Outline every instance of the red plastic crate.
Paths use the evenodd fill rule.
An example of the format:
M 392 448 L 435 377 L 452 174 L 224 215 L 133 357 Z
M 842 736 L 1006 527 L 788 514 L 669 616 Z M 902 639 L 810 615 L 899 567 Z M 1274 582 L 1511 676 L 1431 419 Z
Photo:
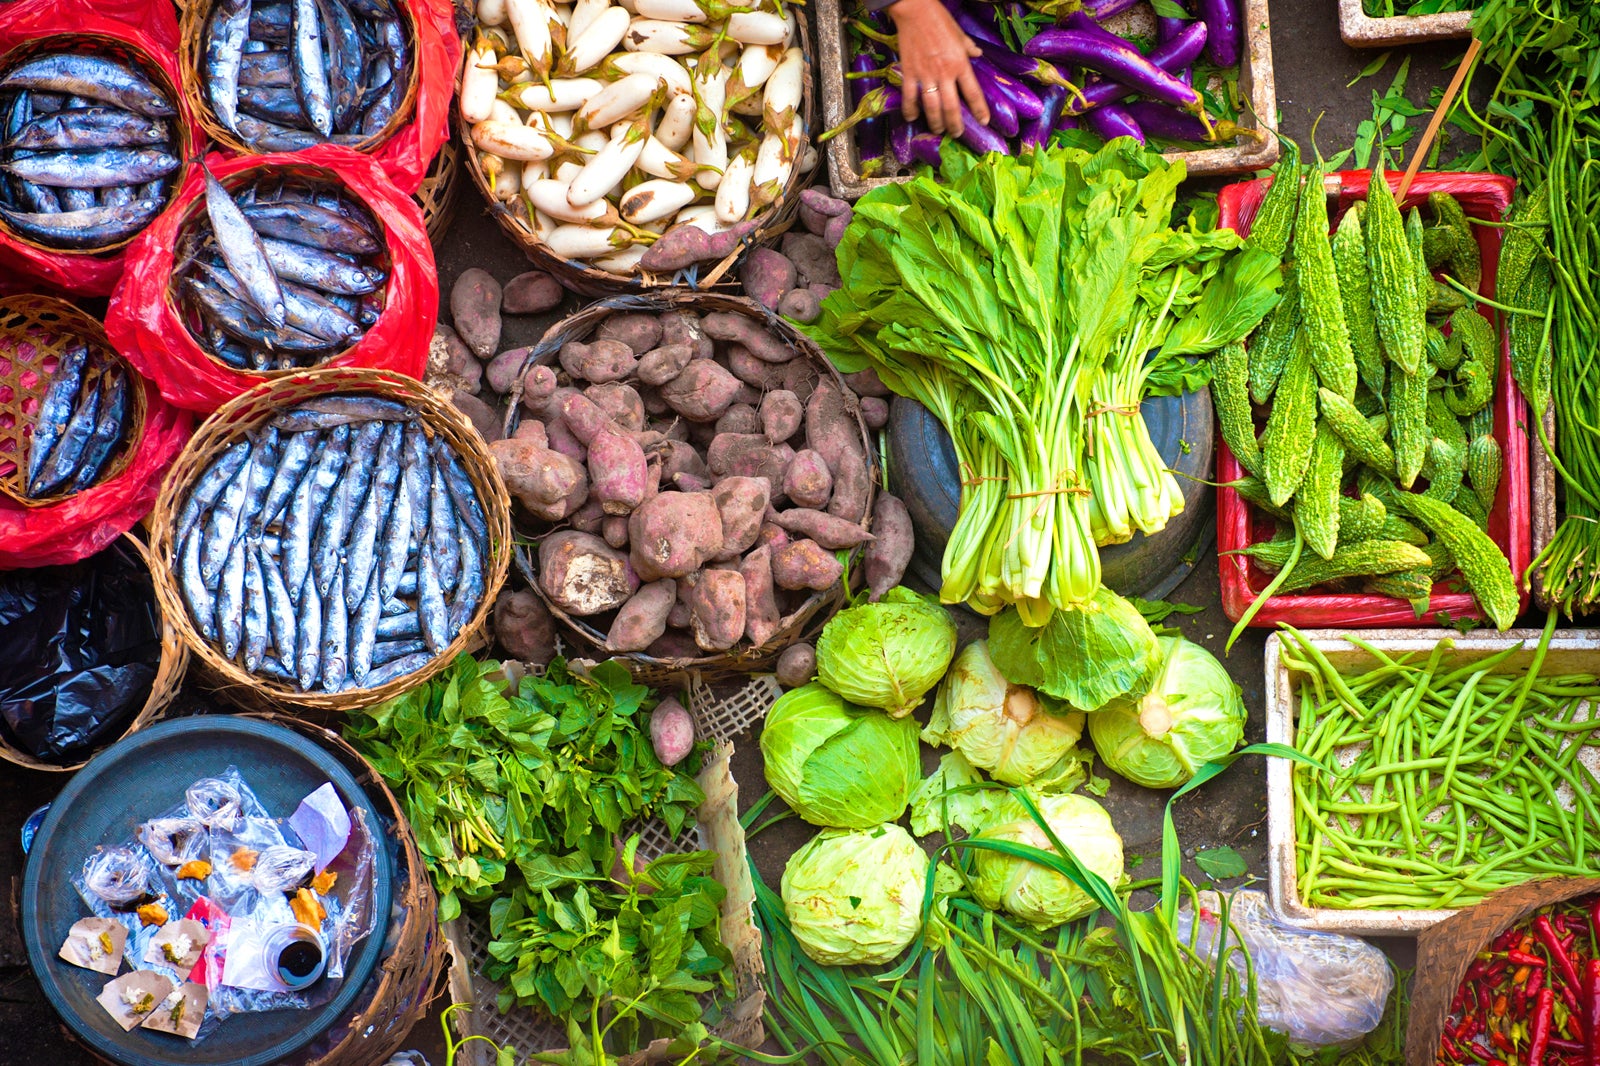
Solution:
M 1478 310 L 1491 313 L 1501 342 L 1501 360 L 1493 407 L 1495 436 L 1503 452 L 1503 473 L 1489 521 L 1489 535 L 1506 555 L 1519 579 L 1519 612 L 1527 609 L 1527 594 L 1520 579 L 1530 562 L 1529 454 L 1526 405 L 1511 376 L 1509 342 L 1496 312 L 1481 304 Z M 1308 592 L 1271 596 L 1250 624 L 1264 627 L 1286 622 L 1298 627 L 1365 628 L 1443 624 L 1445 620 L 1483 619 L 1475 601 L 1456 577 L 1453 581 L 1462 591 L 1434 592 L 1427 613 L 1419 621 L 1408 601 L 1375 594 Z M 1237 621 L 1273 577 L 1247 556 L 1225 554 L 1271 538 L 1275 523 L 1271 517 L 1257 511 L 1230 488 L 1217 489 L 1217 545 L 1223 607 L 1229 618 Z M 1401 208 L 1424 204 L 1430 192 L 1447 192 L 1456 197 L 1468 217 L 1499 222 L 1511 202 L 1514 179 L 1490 173 L 1418 174 Z M 1246 235 L 1271 181 L 1271 177 L 1229 186 L 1219 194 L 1220 224 Z M 1325 184 L 1334 225 L 1352 202 L 1365 199 L 1371 171 L 1357 170 L 1328 175 Z M 1501 237 L 1499 228 L 1473 227 L 1482 252 L 1481 296 L 1494 297 Z M 1217 481 L 1227 483 L 1246 474 L 1218 434 Z M 1401 172 L 1388 173 L 1391 189 L 1398 189 Z

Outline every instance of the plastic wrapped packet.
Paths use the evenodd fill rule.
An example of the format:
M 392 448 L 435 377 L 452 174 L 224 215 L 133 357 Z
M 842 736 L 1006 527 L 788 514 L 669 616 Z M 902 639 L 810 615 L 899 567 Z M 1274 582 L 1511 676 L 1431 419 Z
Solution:
M 141 824 L 136 833 L 138 840 L 157 861 L 167 866 L 179 866 L 204 854 L 207 838 L 206 827 L 199 819 L 191 817 L 158 817 Z
M 150 868 L 146 859 L 130 848 L 119 846 L 99 849 L 85 861 L 82 877 L 84 887 L 114 908 L 125 909 L 141 898 L 150 894 Z
M 1384 952 L 1358 938 L 1302 931 L 1281 923 L 1272 913 L 1265 893 L 1241 890 L 1229 896 L 1227 907 L 1229 963 L 1243 977 L 1247 963 L 1241 953 L 1230 950 L 1242 942 L 1254 969 L 1259 988 L 1259 1021 L 1263 1026 L 1288 1034 L 1295 1043 L 1316 1047 L 1352 1043 L 1379 1026 L 1395 979 Z M 1194 912 L 1186 905 L 1177 916 L 1177 934 L 1204 959 L 1215 959 L 1225 901 L 1214 891 L 1198 892 L 1200 922 L 1195 929 Z
M 316 858 L 311 852 L 286 845 L 277 845 L 262 850 L 255 860 L 252 875 L 255 888 L 262 893 L 277 892 L 292 892 L 303 884 L 311 874 Z
M 208 827 L 230 832 L 235 829 L 242 815 L 240 791 L 230 782 L 219 778 L 207 778 L 196 782 L 186 791 L 185 797 L 189 813 Z

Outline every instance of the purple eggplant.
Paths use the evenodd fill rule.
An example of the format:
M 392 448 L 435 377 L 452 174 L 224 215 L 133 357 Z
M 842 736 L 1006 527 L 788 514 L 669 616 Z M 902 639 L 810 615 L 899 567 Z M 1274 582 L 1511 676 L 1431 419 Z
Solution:
M 986 43 L 1003 48 L 1006 47 L 1003 38 L 993 23 L 992 16 L 986 19 L 973 8 L 989 8 L 988 4 L 965 5 L 959 2 L 953 5 L 947 2 L 947 6 L 959 27 L 974 41 L 981 45 Z
M 1064 28 L 1100 39 L 1114 45 L 1129 45 L 1126 39 L 1106 29 L 1092 17 L 1080 9 L 1070 14 L 1063 24 Z
M 1123 13 L 1136 6 L 1139 0 L 1087 0 L 1083 7 L 1095 20 L 1103 20 Z
M 983 78 L 979 76 L 979 85 L 984 86 L 984 94 L 990 114 L 988 124 L 991 129 L 1007 138 L 1014 137 L 1021 131 L 1021 119 L 1016 108 L 1004 93 L 990 91 Z
M 984 59 L 998 69 L 1014 78 L 1027 79 L 1041 86 L 1058 86 L 1069 89 L 1074 86 L 1059 68 L 1045 60 L 1024 56 L 1005 48 L 985 42 L 978 42 Z
M 1229 121 L 1223 120 L 1214 122 L 1210 134 L 1196 117 L 1165 105 L 1144 101 L 1126 103 L 1119 106 L 1149 135 L 1169 140 L 1195 142 L 1228 141 L 1240 136 L 1262 137 L 1260 133 L 1240 127 Z
M 1139 124 L 1122 105 L 1108 104 L 1087 113 L 1084 117 L 1087 124 L 1094 133 L 1108 141 L 1123 136 L 1132 137 L 1141 144 L 1145 143 L 1145 135 Z
M 1196 22 L 1189 25 L 1177 38 L 1156 47 L 1147 58 L 1152 64 L 1163 71 L 1181 69 L 1193 63 L 1203 50 L 1208 30 L 1203 22 Z M 1081 114 L 1129 95 L 1129 88 L 1116 80 L 1105 80 L 1085 86 L 1080 96 L 1069 92 L 1065 113 L 1071 115 Z
M 937 168 L 941 161 L 940 154 L 944 138 L 930 132 L 916 133 L 909 138 L 908 149 L 910 160 L 907 164 L 920 163 Z
M 1208 29 L 1208 36 L 1206 52 L 1208 60 L 1218 66 L 1229 67 L 1237 65 L 1240 58 L 1241 25 L 1235 0 L 1199 0 L 1201 17 Z
M 1198 92 L 1159 68 L 1126 41 L 1116 44 L 1084 32 L 1062 29 L 1046 29 L 1031 39 L 1024 48 L 1027 55 L 1085 66 L 1149 97 L 1190 110 L 1198 110 L 1203 106 Z
M 1164 44 L 1178 37 L 1193 20 L 1188 16 L 1187 0 L 1172 0 L 1185 10 L 1185 17 L 1157 16 L 1157 41 Z M 1191 82 L 1191 69 L 1187 67 L 1173 72 L 1182 82 Z
M 864 119 L 856 129 L 855 140 L 860 159 L 864 161 L 882 155 L 884 145 L 884 121 L 881 117 Z M 852 73 L 866 74 L 879 69 L 880 59 L 869 50 L 864 49 L 855 55 L 851 65 Z M 852 86 L 855 102 L 859 105 L 866 95 L 873 90 L 884 87 L 883 79 L 876 77 L 866 77 L 853 80 Z
M 972 68 L 986 98 L 992 103 L 997 94 L 1006 98 L 1021 120 L 1028 121 L 1036 118 L 1043 112 L 1043 103 L 1038 94 L 1015 78 L 980 56 L 971 61 Z
M 888 138 L 889 151 L 901 167 L 908 167 L 913 163 L 913 157 L 911 143 L 916 131 L 911 124 L 899 122 L 891 128 Z
M 964 103 L 960 103 L 960 111 L 964 129 L 958 138 L 962 143 L 980 154 L 995 152 L 1006 155 L 1012 154 L 1010 146 L 1005 137 L 990 127 L 978 122 Z
M 1054 131 L 1056 123 L 1060 120 L 1066 100 L 1067 90 L 1059 86 L 1050 86 L 1045 89 L 1042 98 L 1042 110 L 1040 115 L 1030 120 L 1024 125 L 1021 135 L 1022 147 L 1046 145 Z
M 902 105 L 902 92 L 900 86 L 884 85 L 864 93 L 852 114 L 837 126 L 824 132 L 818 139 L 818 143 L 824 143 L 840 133 L 852 128 L 869 119 L 899 112 Z

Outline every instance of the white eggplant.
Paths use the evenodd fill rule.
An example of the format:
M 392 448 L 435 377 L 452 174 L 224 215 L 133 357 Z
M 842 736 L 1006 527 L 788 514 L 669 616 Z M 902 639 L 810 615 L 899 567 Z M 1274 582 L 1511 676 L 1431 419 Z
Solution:
M 506 18 L 506 7 L 505 0 L 478 0 L 475 9 L 475 16 L 478 22 L 487 26 L 497 26 L 504 25 Z
M 691 23 L 705 23 L 711 21 L 712 16 L 698 0 L 636 0 L 636 8 L 639 15 L 646 18 L 668 21 Z
M 561 162 L 556 168 L 551 177 L 565 185 L 569 185 L 572 180 L 582 169 L 582 164 L 569 159 Z
M 603 148 L 611 140 L 606 130 L 589 130 L 573 139 L 572 144 L 584 155 L 591 155 Z
M 753 151 L 747 149 L 730 161 L 716 190 L 714 206 L 717 219 L 727 225 L 742 221 L 750 207 L 753 163 Z
M 553 5 L 547 0 L 505 0 L 507 14 L 517 42 L 518 49 L 534 71 L 542 75 L 550 70 L 553 51 L 553 25 L 559 25 Z
M 634 17 L 622 42 L 625 50 L 650 52 L 666 55 L 683 55 L 701 51 L 717 39 L 717 33 L 705 27 L 677 22 Z
M 569 183 L 558 180 L 544 179 L 525 187 L 523 191 L 529 203 L 536 209 L 561 222 L 588 223 L 601 219 L 606 215 L 609 205 L 604 199 L 598 200 L 584 207 L 574 207 L 568 201 Z
M 632 15 L 637 15 L 636 0 L 618 0 L 617 5 L 628 11 Z
M 474 144 L 481 150 L 505 159 L 521 161 L 536 161 L 549 159 L 556 152 L 556 147 L 545 133 L 530 126 L 497 120 L 490 120 L 473 125 L 470 130 Z
M 527 110 L 544 112 L 561 111 L 572 111 L 581 107 L 591 98 L 602 91 L 604 87 L 599 81 L 587 78 L 555 78 L 548 83 L 534 82 L 513 87 L 502 94 L 503 98 Z
M 615 227 L 599 227 L 580 224 L 558 225 L 544 241 L 551 252 L 564 258 L 589 260 L 606 255 L 628 246 L 632 239 L 623 231 Z
M 640 170 L 654 177 L 679 181 L 687 181 L 695 175 L 697 168 L 694 162 L 660 142 L 658 138 L 650 136 L 634 165 Z
M 553 112 L 546 115 L 549 129 L 564 138 L 571 139 L 573 132 L 572 112 Z
M 576 40 L 594 20 L 612 6 L 609 0 L 577 0 L 567 26 L 569 40 Z
M 653 96 L 662 88 L 663 80 L 652 73 L 631 74 L 612 84 L 597 89 L 578 110 L 574 118 L 574 129 L 601 129 L 635 115 L 647 107 Z
M 707 233 L 713 234 L 732 228 L 717 218 L 714 204 L 693 205 L 679 212 L 676 221 L 678 225 L 690 225 Z
M 460 92 L 460 112 L 462 120 L 470 125 L 489 119 L 498 89 L 498 77 L 496 71 L 497 57 L 492 45 L 481 37 L 478 44 L 468 51 L 464 64 Z
M 561 63 L 563 71 L 570 74 L 582 74 L 597 66 L 618 46 L 630 27 L 632 17 L 620 7 L 609 7 L 585 27 L 581 35 L 571 36 Z
M 752 196 L 757 205 L 764 206 L 777 198 L 786 186 L 794 166 L 799 140 L 800 122 L 796 120 L 788 132 L 772 130 L 765 135 L 756 154 L 752 176 Z
M 563 3 L 553 3 L 553 9 L 555 21 L 565 29 L 569 24 L 572 13 L 572 9 L 571 5 Z
M 549 168 L 548 161 L 528 161 L 522 163 L 521 178 L 522 189 L 525 196 L 528 188 L 536 182 L 549 178 Z
M 726 23 L 726 33 L 728 37 L 745 45 L 783 45 L 787 42 L 788 30 L 783 17 L 771 12 L 756 11 L 752 12 L 738 12 L 729 16 Z
M 775 46 L 751 44 L 742 49 L 734 78 L 730 85 L 730 94 L 742 94 L 747 91 L 752 92 L 762 87 L 783 59 L 784 50 Z
M 542 242 L 548 243 L 550 237 L 558 227 L 558 223 L 548 215 L 530 208 L 535 236 Z
M 764 87 L 764 102 L 765 122 L 769 128 L 786 127 L 785 112 L 796 113 L 801 102 L 805 65 L 804 55 L 800 47 L 790 47 L 785 52 L 782 60 L 767 80 Z
M 693 133 L 697 107 L 693 95 L 688 92 L 673 93 L 666 105 L 654 131 L 655 138 L 666 147 L 678 152 L 688 143 Z
M 640 261 L 648 249 L 645 244 L 634 244 L 610 254 L 596 258 L 591 263 L 596 267 L 617 274 L 631 274 L 637 272 Z
M 507 202 L 515 200 L 521 191 L 521 167 L 507 165 L 500 168 L 493 182 L 493 192 L 496 199 Z
M 619 210 L 622 218 L 631 224 L 644 225 L 666 219 L 695 201 L 700 191 L 687 182 L 662 179 L 653 179 L 641 183 L 628 190 L 620 199 Z
M 513 106 L 502 99 L 497 98 L 492 102 L 488 120 L 518 124 L 524 123 L 522 117 Z
M 647 120 L 643 117 L 617 134 L 585 164 L 581 173 L 573 179 L 568 191 L 568 201 L 572 206 L 580 208 L 600 200 L 620 184 L 641 153 L 649 134 Z
M 724 124 L 727 86 L 732 72 L 728 68 L 718 67 L 713 70 L 697 70 L 693 79 L 697 103 L 690 158 L 702 167 L 695 179 L 703 189 L 715 190 L 728 161 L 728 149 Z
M 689 72 L 673 57 L 652 52 L 637 52 L 625 51 L 611 55 L 602 68 L 600 76 L 618 80 L 632 74 L 651 74 L 665 82 L 671 91 L 685 93 L 693 92 Z

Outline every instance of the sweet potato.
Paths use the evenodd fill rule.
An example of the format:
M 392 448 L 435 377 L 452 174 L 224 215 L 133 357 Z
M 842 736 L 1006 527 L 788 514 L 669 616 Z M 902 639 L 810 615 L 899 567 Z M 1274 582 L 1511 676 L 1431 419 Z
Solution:
M 590 344 L 569 341 L 560 348 L 558 358 L 561 365 L 573 378 L 596 384 L 624 379 L 633 373 L 637 365 L 634 351 L 622 342 L 614 340 L 598 340 Z
M 763 477 L 772 485 L 782 485 L 787 464 L 792 458 L 792 451 L 787 444 L 773 444 L 762 434 L 721 433 L 712 440 L 706 452 L 707 465 L 714 479 L 719 480 L 726 476 Z
M 670 629 L 676 629 L 687 630 L 690 624 L 690 610 L 686 598 L 688 587 L 683 581 L 678 581 L 676 587 L 676 597 L 668 613 L 667 624 Z
M 452 287 L 449 300 L 453 326 L 456 332 L 471 351 L 480 359 L 489 359 L 498 347 L 502 325 L 501 318 L 502 288 L 498 281 L 486 271 L 473 267 L 462 272 Z
M 768 390 L 783 387 L 785 371 L 795 360 L 781 364 L 768 363 L 756 358 L 741 344 L 729 344 L 727 348 L 726 362 L 731 372 L 744 383 L 758 389 Z
M 524 362 L 530 349 L 526 347 L 509 349 L 496 355 L 487 365 L 484 376 L 489 386 L 496 394 L 504 395 L 510 392 L 513 385 L 521 373 Z
M 792 391 L 781 389 L 767 393 L 762 399 L 759 411 L 762 431 L 769 441 L 775 444 L 786 441 L 798 431 L 803 421 L 804 406 Z
M 797 507 L 820 509 L 827 504 L 832 492 L 832 476 L 824 459 L 819 453 L 811 449 L 804 449 L 796 453 L 786 470 L 783 485 L 783 492 Z
M 765 478 L 727 477 L 718 482 L 712 491 L 722 525 L 723 546 L 716 558 L 722 560 L 737 558 L 754 543 L 765 517 L 771 493 L 770 483 Z
M 632 512 L 629 527 L 630 552 L 635 567 L 645 580 L 656 580 L 663 577 L 684 578 L 721 552 L 723 540 L 720 516 L 715 501 L 709 492 L 665 492 L 653 497 Z
M 819 591 L 826 590 L 839 581 L 843 573 L 843 566 L 834 556 L 812 540 L 802 539 L 790 543 L 774 551 L 772 559 L 772 572 L 775 583 L 780 587 L 793 590 L 808 589 Z
M 635 353 L 647 352 L 660 344 L 662 333 L 661 323 L 655 314 L 644 312 L 629 312 L 610 315 L 601 321 L 594 335 L 594 340 L 608 340 L 622 343 Z
M 713 312 L 702 317 L 702 325 L 707 335 L 717 340 L 744 345 L 754 357 L 770 363 L 786 362 L 793 358 L 794 352 L 781 338 L 771 332 L 758 320 L 739 313 L 729 312 Z
M 608 427 L 596 433 L 589 443 L 587 462 L 591 494 L 599 500 L 607 515 L 627 515 L 643 502 L 647 494 L 648 469 L 643 451 L 632 437 Z
M 572 390 L 560 390 L 551 402 L 559 401 L 561 417 L 574 436 L 587 447 L 593 439 L 604 430 L 614 428 L 608 415 L 586 395 Z
M 541 420 L 528 418 L 520 421 L 511 439 L 530 441 L 540 448 L 548 448 L 548 438 L 545 425 Z
M 668 696 L 660 702 L 652 712 L 649 727 L 653 750 L 663 766 L 674 766 L 688 756 L 694 745 L 694 724 L 692 718 L 676 697 Z
M 572 529 L 598 536 L 602 535 L 605 521 L 607 517 L 600 502 L 595 499 L 590 499 L 572 513 L 568 521 Z
M 703 450 L 707 448 L 717 435 L 715 423 L 710 421 L 688 421 L 687 425 L 688 441 L 696 447 Z
M 792 230 L 785 234 L 780 243 L 780 250 L 796 265 L 800 285 L 805 286 L 819 282 L 838 286 L 839 276 L 834 252 L 820 236 Z
M 852 522 L 858 522 L 865 517 L 871 482 L 859 425 L 847 410 L 844 393 L 830 381 L 821 381 L 808 402 L 805 419 L 806 436 L 809 446 L 823 456 L 833 476 L 833 489 L 828 508 L 829 513 Z
M 836 250 L 844 238 L 845 233 L 851 220 L 849 216 L 838 216 L 829 220 L 823 235 L 824 244 L 831 250 Z
M 427 371 L 430 381 L 442 378 L 452 386 L 471 392 L 476 392 L 480 386 L 483 366 L 450 326 L 442 324 L 436 324 L 429 348 Z
M 636 372 L 639 380 L 648 385 L 660 386 L 678 376 L 694 357 L 694 346 L 685 343 L 660 346 L 650 350 L 640 357 Z
M 744 402 L 734 402 L 715 423 L 715 429 L 718 434 L 730 433 L 751 434 L 761 431 L 761 421 L 754 406 Z
M 746 625 L 746 588 L 743 576 L 737 571 L 707 569 L 687 577 L 688 591 L 686 598 L 691 614 L 690 628 L 696 643 L 701 649 L 711 652 L 728 650 L 743 637 Z
M 804 324 L 815 322 L 821 315 L 821 298 L 810 289 L 800 289 L 796 288 L 786 293 L 780 301 L 777 308 L 780 315 L 793 321 Z
M 647 414 L 653 417 L 657 417 L 672 412 L 671 408 L 660 394 L 657 388 L 647 387 L 639 391 Z
M 841 458 L 838 467 L 834 472 L 833 490 L 827 509 L 829 514 L 853 523 L 859 523 L 866 515 L 872 488 L 872 474 L 863 454 L 859 450 L 845 453 Z
M 602 522 L 601 533 L 603 539 L 613 548 L 622 549 L 627 546 L 627 517 L 622 515 L 607 515 Z
M 765 646 L 781 628 L 781 616 L 777 603 L 771 568 L 771 549 L 763 547 L 750 552 L 740 561 L 739 569 L 745 584 L 746 615 L 745 620 L 745 638 L 755 647 Z
M 546 521 L 558 521 L 570 515 L 585 503 L 588 495 L 588 479 L 583 465 L 571 457 L 541 446 L 532 440 L 512 438 L 493 442 L 488 448 L 508 492 L 537 517 Z
M 825 548 L 835 550 L 848 548 L 873 541 L 874 536 L 859 525 L 821 511 L 804 508 L 795 508 L 774 514 L 771 520 L 792 534 L 810 538 Z
M 530 271 L 517 275 L 504 285 L 502 297 L 502 311 L 509 314 L 540 314 L 551 310 L 558 306 L 565 297 L 565 290 L 555 278 L 542 271 Z
M 607 650 L 616 653 L 642 651 L 663 634 L 667 626 L 667 617 L 676 599 L 676 582 L 672 579 L 662 579 L 642 586 L 620 609 L 608 633 L 606 643 Z
M 661 459 L 662 479 L 664 483 L 672 483 L 674 478 L 681 473 L 693 475 L 709 482 L 709 472 L 699 452 L 686 442 L 668 439 L 654 449 Z
M 687 268 L 693 264 L 718 257 L 714 249 L 712 235 L 697 227 L 686 223 L 674 226 L 652 244 L 640 260 L 640 265 L 643 269 L 654 272 L 671 272 Z
M 816 677 L 816 652 L 811 644 L 799 643 L 786 648 L 777 661 L 775 670 L 778 682 L 786 688 L 800 687 L 811 682 Z
M 627 556 L 593 535 L 571 530 L 564 530 L 545 537 L 539 547 L 540 586 L 550 600 L 572 615 L 589 616 L 619 607 L 637 591 L 640 581 Z
M 507 589 L 496 600 L 493 612 L 493 632 L 504 656 L 522 662 L 543 666 L 553 658 L 556 648 L 554 619 L 534 592 L 524 589 L 513 590 Z
M 769 309 L 776 309 L 784 295 L 796 286 L 797 274 L 794 264 L 785 256 L 771 248 L 759 247 L 752 250 L 743 261 L 739 274 L 740 282 L 748 296 Z
M 882 383 L 874 369 L 868 369 L 843 376 L 846 383 L 858 396 L 889 397 L 893 394 L 890 389 Z
M 660 387 L 661 396 L 672 409 L 691 421 L 713 422 L 725 412 L 739 390 L 740 382 L 726 369 L 712 360 L 695 359 L 677 377 Z
M 497 412 L 486 403 L 471 393 L 460 391 L 453 393 L 452 404 L 466 416 L 486 442 L 492 442 L 504 437 L 502 420 Z
M 646 654 L 658 659 L 671 661 L 676 660 L 691 660 L 699 658 L 702 654 L 690 635 L 682 628 L 670 629 L 646 649 Z
M 816 296 L 819 302 L 825 300 L 832 292 L 837 291 L 838 285 L 818 283 L 814 283 L 806 287 L 806 290 Z
M 558 416 L 545 422 L 547 438 L 551 449 L 581 462 L 586 458 L 586 449 L 571 431 L 564 418 Z
M 868 396 L 861 398 L 859 402 L 862 419 L 870 429 L 882 429 L 887 423 L 889 416 L 889 404 L 881 397 Z
M 557 389 L 558 383 L 554 370 L 549 366 L 541 364 L 529 368 L 524 374 L 522 380 L 522 404 L 528 410 L 536 413 L 541 412 L 545 404 Z
M 914 545 L 914 531 L 909 511 L 901 500 L 889 493 L 880 491 L 874 503 L 872 529 L 875 538 L 864 551 L 864 567 L 871 600 L 876 603 L 888 590 L 900 584 L 912 557 Z
M 788 532 L 770 521 L 764 521 L 752 549 L 757 550 L 764 547 L 769 548 L 773 553 L 792 542 Z
M 802 190 L 800 197 L 800 217 L 803 225 L 812 233 L 821 234 L 828 219 L 842 215 L 849 216 L 853 209 L 849 201 L 832 197 L 820 188 L 812 187 Z
M 763 395 L 762 391 L 746 383 L 741 383 L 733 399 L 733 404 L 745 404 L 753 409 L 758 408 Z M 759 421 L 754 429 L 759 430 Z
M 685 420 L 675 417 L 670 418 L 653 417 L 648 424 L 647 428 L 658 430 L 666 440 L 688 442 L 688 424 Z
M 782 388 L 793 392 L 802 403 L 808 402 L 820 378 L 818 370 L 808 359 L 794 359 L 783 366 Z
M 618 428 L 629 433 L 635 433 L 644 430 L 646 422 L 646 414 L 640 394 L 631 386 L 617 382 L 593 385 L 583 390 L 584 395 L 609 416 Z
M 669 311 L 657 317 L 661 327 L 661 346 L 687 344 L 694 348 L 694 358 L 711 358 L 714 351 L 713 341 L 703 330 L 699 316 L 689 311 Z

